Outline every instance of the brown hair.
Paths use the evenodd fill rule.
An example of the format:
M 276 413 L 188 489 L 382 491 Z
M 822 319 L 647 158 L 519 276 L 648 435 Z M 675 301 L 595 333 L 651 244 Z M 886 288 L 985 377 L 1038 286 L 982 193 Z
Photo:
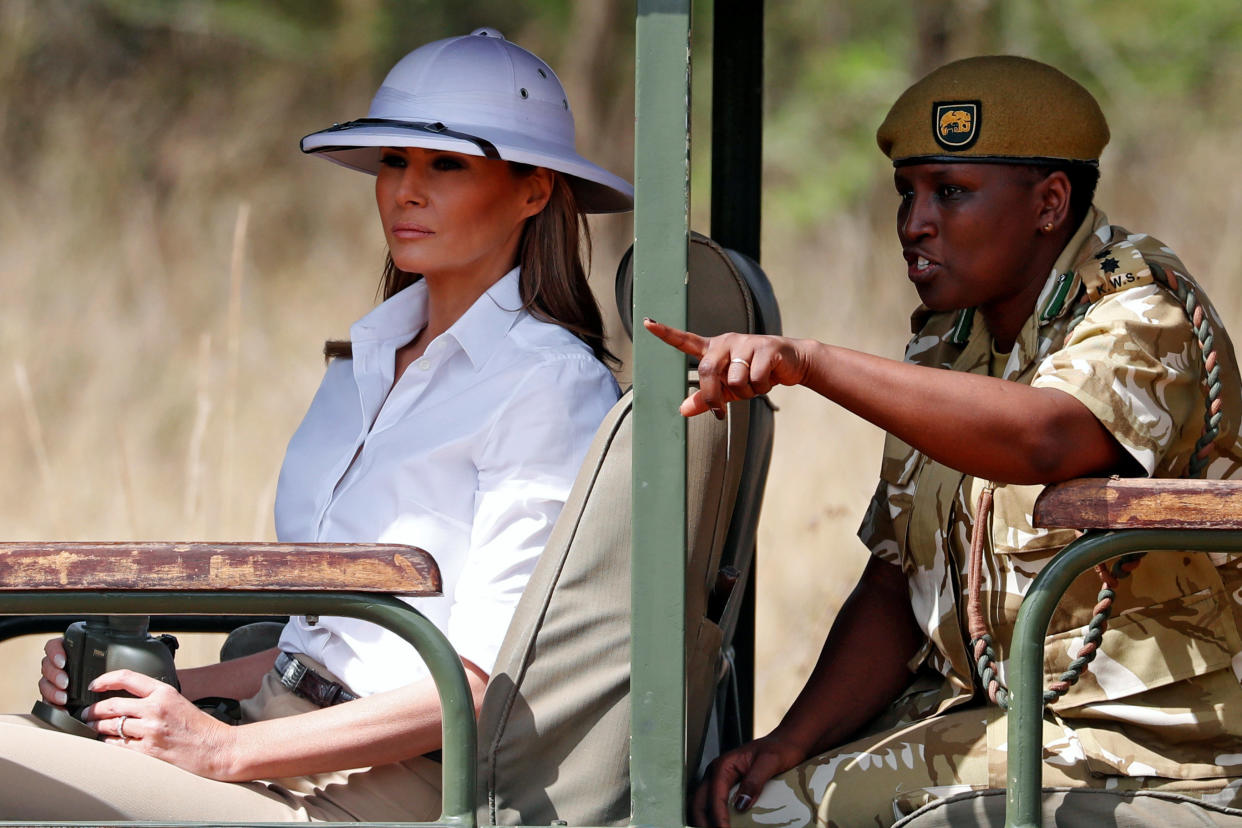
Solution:
M 588 284 L 591 241 L 589 227 L 565 176 L 553 171 L 553 188 L 548 202 L 541 211 L 526 221 L 519 246 L 518 261 L 520 265 L 519 290 L 522 307 L 537 318 L 563 327 L 585 342 L 602 362 L 615 368 L 620 362 L 606 347 L 601 313 Z M 420 279 L 421 275 L 400 270 L 388 254 L 379 286 L 380 300 L 386 300 Z M 324 346 L 324 358 L 351 358 L 352 350 L 349 340 L 328 340 Z M 528 175 L 536 169 L 529 165 L 509 162 L 515 175 Z

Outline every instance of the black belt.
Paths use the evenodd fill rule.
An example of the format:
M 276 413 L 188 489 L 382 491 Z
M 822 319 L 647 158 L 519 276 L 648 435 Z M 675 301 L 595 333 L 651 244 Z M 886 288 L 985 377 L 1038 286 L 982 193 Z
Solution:
M 356 695 L 347 690 L 339 683 L 323 677 L 288 653 L 282 651 L 276 658 L 274 669 L 280 677 L 280 683 L 296 695 L 312 702 L 322 708 L 357 699 Z
M 356 695 L 345 689 L 340 683 L 326 679 L 288 653 L 280 651 L 275 662 L 274 670 L 280 677 L 280 683 L 296 695 L 309 700 L 322 708 L 357 699 Z M 438 763 L 442 762 L 441 751 L 437 749 L 426 754 L 425 757 Z

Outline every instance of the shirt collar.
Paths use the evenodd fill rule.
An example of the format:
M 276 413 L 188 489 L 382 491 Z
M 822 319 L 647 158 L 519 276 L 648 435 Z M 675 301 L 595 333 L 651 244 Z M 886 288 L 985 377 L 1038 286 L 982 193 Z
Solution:
M 1019 332 L 1009 359 L 1000 375 L 1005 378 L 1017 378 L 1031 365 L 1044 357 L 1053 340 L 1041 335 L 1043 328 L 1069 313 L 1082 289 L 1082 279 L 1077 271 L 1091 249 L 1101 227 L 1108 229 L 1107 219 L 1101 211 L 1091 207 L 1080 225 L 1058 257 L 1036 303 L 1036 312 L 1025 321 Z
M 1081 290 L 1082 281 L 1076 270 L 1093 247 L 1090 243 L 1092 234 L 1098 235 L 1102 228 L 1108 228 L 1108 221 L 1103 212 L 1092 206 L 1078 228 L 1056 260 L 1049 277 L 1036 303 L 1039 324 L 1045 324 L 1067 313 Z
M 520 296 L 519 281 L 520 268 L 515 267 L 490 287 L 443 335 L 456 339 L 476 370 L 483 366 L 507 336 L 509 331 L 519 318 L 527 313 Z
M 526 313 L 520 296 L 519 281 L 520 268 L 515 267 L 491 286 L 443 335 L 456 341 L 470 360 L 476 370 L 486 363 L 521 315 Z M 383 302 L 351 326 L 351 341 L 356 345 L 376 344 L 386 341 L 409 342 L 427 323 L 427 287 L 424 281 L 419 280 Z
M 427 285 L 420 279 L 400 291 L 374 308 L 350 327 L 351 340 L 354 345 L 378 343 L 387 340 L 403 338 L 407 342 L 427 324 Z
M 1019 334 L 1019 342 L 1026 336 L 1032 340 L 1036 329 L 1068 313 L 1082 288 L 1082 280 L 1075 270 L 1107 240 L 1109 232 L 1108 219 L 1103 212 L 1091 205 L 1083 221 L 1059 255 L 1036 301 L 1036 311 L 1032 318 L 1027 320 Z M 942 336 L 956 346 L 964 346 L 973 334 L 976 312 L 974 306 L 959 311 L 954 315 L 952 327 Z M 921 304 L 911 315 L 911 331 L 917 334 L 934 313 Z

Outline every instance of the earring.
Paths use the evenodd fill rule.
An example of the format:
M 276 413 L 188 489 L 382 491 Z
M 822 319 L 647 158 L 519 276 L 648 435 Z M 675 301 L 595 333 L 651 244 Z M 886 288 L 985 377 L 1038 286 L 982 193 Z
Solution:
M 1050 233 L 1053 229 L 1054 225 L 1051 221 L 1042 226 L 1042 231 L 1045 233 Z

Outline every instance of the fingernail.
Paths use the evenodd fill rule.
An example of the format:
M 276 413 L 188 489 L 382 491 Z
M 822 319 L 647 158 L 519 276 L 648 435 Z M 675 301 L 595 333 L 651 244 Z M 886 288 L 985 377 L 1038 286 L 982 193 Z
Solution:
M 67 703 L 67 693 L 63 691 L 56 691 L 53 696 L 54 702 L 58 705 L 63 705 Z
M 650 322 L 655 323 L 655 320 L 650 317 L 644 317 L 644 322 Z
M 734 807 L 737 811 L 744 811 L 748 809 L 752 803 L 753 800 L 751 796 L 746 794 L 740 794 L 735 798 Z
M 61 689 L 67 689 L 69 681 L 67 674 L 61 674 L 55 676 L 55 685 Z
M 62 654 L 58 653 L 53 656 L 53 662 L 56 667 L 63 669 L 66 665 L 66 657 Z

